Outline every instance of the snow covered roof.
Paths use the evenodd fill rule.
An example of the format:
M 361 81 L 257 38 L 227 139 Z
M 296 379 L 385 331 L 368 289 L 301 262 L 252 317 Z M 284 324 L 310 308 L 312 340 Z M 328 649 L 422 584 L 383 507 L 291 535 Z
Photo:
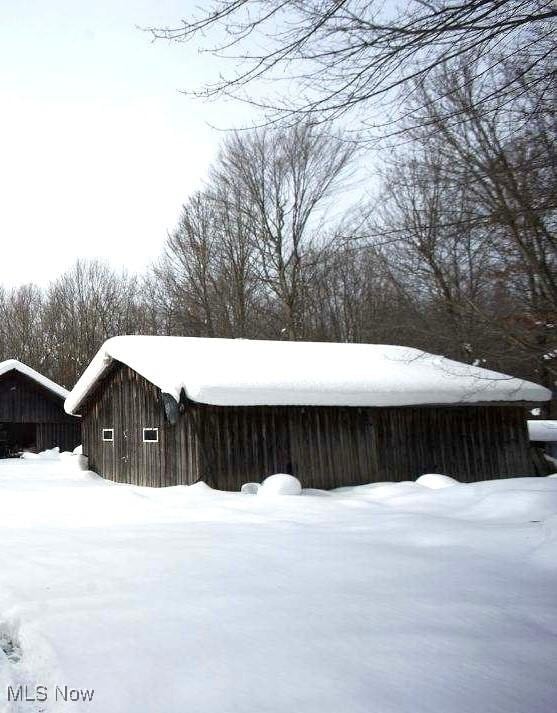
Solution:
M 548 443 L 553 442 L 557 442 L 557 420 L 528 420 L 528 429 L 530 441 L 544 442 Z
M 288 342 L 254 340 L 154 336 L 120 336 L 106 341 L 71 392 L 65 404 L 67 413 L 78 413 L 80 404 L 114 360 L 124 363 L 178 401 L 182 388 L 190 400 L 211 405 L 317 405 L 384 406 L 455 403 L 476 403 L 488 401 L 544 401 L 551 397 L 549 390 L 532 383 L 409 348 L 397 346 L 335 343 Z
M 70 392 L 30 367 L 14 359 L 10 359 L 2 362 L 0 362 L 0 376 L 1 376 L 13 370 L 17 371 L 33 380 L 58 396 L 64 399 L 68 397 Z

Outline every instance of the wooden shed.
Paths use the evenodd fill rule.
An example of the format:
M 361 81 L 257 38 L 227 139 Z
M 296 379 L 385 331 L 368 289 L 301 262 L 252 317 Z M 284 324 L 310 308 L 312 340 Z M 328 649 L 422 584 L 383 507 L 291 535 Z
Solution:
M 15 456 L 23 450 L 34 450 L 39 451 L 59 446 L 61 450 L 71 450 L 80 443 L 80 430 L 79 419 L 66 413 L 64 409 L 64 402 L 70 392 L 38 372 L 16 360 L 8 360 L 0 363 L 0 458 Z
M 523 475 L 529 473 L 528 440 L 524 404 L 548 399 L 549 391 L 535 384 L 404 347 L 376 345 L 287 342 L 143 336 L 123 336 L 106 341 L 66 400 L 66 411 L 81 415 L 83 448 L 92 469 L 114 481 L 153 486 L 187 485 L 202 480 L 217 489 L 236 490 L 246 481 L 260 481 L 271 473 L 288 472 L 298 476 L 305 487 L 326 488 L 377 481 L 413 479 L 426 472 L 441 472 L 463 481 Z

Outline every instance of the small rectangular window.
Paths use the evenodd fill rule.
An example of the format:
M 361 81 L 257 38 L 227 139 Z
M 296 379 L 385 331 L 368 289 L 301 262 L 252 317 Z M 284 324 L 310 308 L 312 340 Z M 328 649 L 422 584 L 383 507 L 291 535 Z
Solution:
M 143 428 L 143 442 L 158 442 L 159 439 L 158 428 Z
M 113 442 L 114 440 L 114 429 L 103 429 L 102 432 L 102 440 L 106 442 Z

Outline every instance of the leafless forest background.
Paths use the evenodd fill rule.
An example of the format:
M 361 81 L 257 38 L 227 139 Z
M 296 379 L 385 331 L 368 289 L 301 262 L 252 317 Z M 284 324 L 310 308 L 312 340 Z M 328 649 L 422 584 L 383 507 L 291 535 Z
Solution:
M 444 3 L 416 3 L 422 13 L 392 24 L 390 37 L 370 14 L 371 3 L 311 3 L 315 13 L 306 20 L 317 22 L 329 7 L 358 7 L 340 18 L 353 23 L 351 37 L 336 24 L 342 42 L 350 41 L 358 64 L 367 51 L 386 57 L 398 50 L 421 71 L 408 72 L 389 87 L 373 82 L 355 100 L 338 90 L 334 106 L 335 66 L 350 57 L 331 31 L 325 41 L 338 52 L 336 63 L 321 64 L 320 88 L 329 87 L 329 103 L 315 96 L 304 105 L 275 108 L 257 128 L 228 135 L 203 190 L 188 197 L 158 261 L 143 275 L 120 274 L 107 263 L 81 261 L 43 290 L 31 284 L 0 292 L 0 357 L 20 359 L 70 388 L 106 337 L 128 333 L 369 342 L 409 345 L 552 385 L 557 377 L 557 171 L 556 150 L 555 12 L 549 3 L 467 3 L 461 6 L 478 14 L 450 19 L 461 34 L 439 41 L 448 19 L 433 39 L 427 36 L 432 22 L 418 24 L 426 8 L 445 7 Z M 384 127 L 364 120 L 354 132 L 341 114 L 355 102 L 360 116 L 394 90 L 396 114 Z M 493 41 L 493 16 L 481 16 L 482 8 L 511 6 L 529 7 L 528 13 L 499 15 L 500 31 L 512 39 L 512 53 Z M 196 23 L 154 33 L 179 42 L 200 30 Z M 367 69 L 369 77 L 395 76 L 373 54 Z M 368 156 L 377 169 L 369 188 L 359 177 Z M 212 89 L 220 93 L 240 84 L 234 79 Z M 419 48 L 395 44 L 419 36 Z M 231 13 L 250 3 L 227 2 Z M 246 75 L 241 83 L 243 90 L 253 78 Z M 464 41 L 461 52 L 447 51 Z M 253 6 L 279 6 L 270 0 Z M 367 37 L 378 40 L 355 47 Z

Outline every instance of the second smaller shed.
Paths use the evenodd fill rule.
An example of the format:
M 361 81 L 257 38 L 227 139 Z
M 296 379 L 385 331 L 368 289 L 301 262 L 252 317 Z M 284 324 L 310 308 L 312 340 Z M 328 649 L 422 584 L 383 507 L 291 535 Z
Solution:
M 17 456 L 22 450 L 33 450 L 40 451 L 58 446 L 62 450 L 71 450 L 80 443 L 80 432 L 79 419 L 64 412 L 64 401 L 68 395 L 68 391 L 32 368 L 14 359 L 0 362 L 0 457 Z

